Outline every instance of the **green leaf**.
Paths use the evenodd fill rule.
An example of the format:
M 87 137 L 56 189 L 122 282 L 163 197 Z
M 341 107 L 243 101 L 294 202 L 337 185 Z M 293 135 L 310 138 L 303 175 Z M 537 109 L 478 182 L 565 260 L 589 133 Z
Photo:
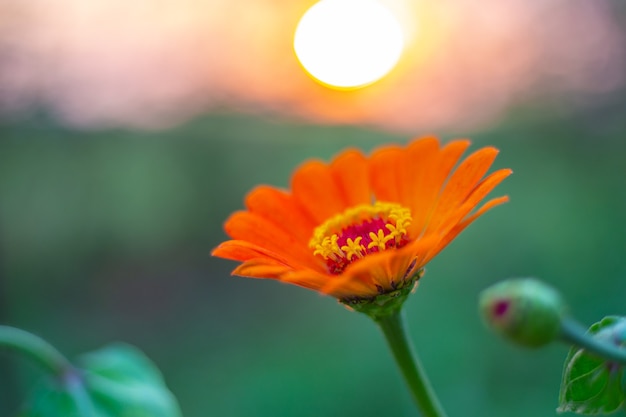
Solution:
M 61 381 L 45 380 L 34 393 L 30 405 L 21 416 L 27 417 L 180 417 L 181 413 L 176 399 L 167 388 L 159 371 L 145 355 L 134 347 L 123 344 L 115 344 L 84 356 L 80 362 L 82 366 Z
M 569 411 L 587 415 L 607 414 L 617 411 L 623 407 L 626 398 L 622 384 L 623 367 L 618 364 L 588 353 L 583 349 L 576 347 L 571 347 L 565 362 L 561 386 L 558 411 L 565 412 Z M 610 343 L 621 345 L 626 341 L 626 318 L 609 316 L 594 324 L 590 327 L 589 332 L 594 337 Z
M 95 407 L 103 416 L 120 417 L 177 417 L 181 415 L 177 402 L 173 395 L 167 388 L 159 371 L 144 354 L 132 346 L 121 344 L 116 344 L 85 356 L 83 360 L 86 386 Z
M 46 378 L 38 385 L 31 395 L 29 403 L 26 408 L 18 415 L 21 417 L 56 417 L 60 416 L 73 417 L 81 417 L 75 402 L 74 402 L 68 392 L 64 390 L 60 383 L 58 383 L 50 378 Z

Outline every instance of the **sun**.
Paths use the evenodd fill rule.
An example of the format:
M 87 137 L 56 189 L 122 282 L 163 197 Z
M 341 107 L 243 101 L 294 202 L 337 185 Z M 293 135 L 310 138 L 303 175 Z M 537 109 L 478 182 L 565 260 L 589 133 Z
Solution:
M 328 86 L 340 88 L 358 88 L 372 83 L 380 79 L 393 69 L 402 54 L 404 43 L 401 25 L 390 10 L 375 0 L 321 0 L 308 9 L 298 24 L 294 38 L 294 50 L 301 64 L 312 77 Z

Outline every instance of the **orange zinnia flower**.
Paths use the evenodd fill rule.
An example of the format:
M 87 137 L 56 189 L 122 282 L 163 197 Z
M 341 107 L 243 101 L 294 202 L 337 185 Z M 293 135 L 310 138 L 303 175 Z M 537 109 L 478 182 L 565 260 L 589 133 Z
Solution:
M 233 271 L 233 275 L 273 279 L 315 290 L 351 304 L 358 300 L 369 300 L 413 285 L 419 277 L 424 266 L 473 221 L 488 210 L 508 200 L 507 196 L 491 199 L 474 212 L 476 207 L 496 185 L 512 172 L 508 169 L 498 170 L 485 177 L 498 152 L 494 147 L 485 147 L 473 153 L 453 169 L 470 143 L 467 139 L 453 141 L 442 147 L 436 138 L 423 138 L 413 141 L 406 147 L 388 146 L 377 149 L 369 157 L 354 149 L 346 150 L 335 157 L 329 164 L 316 160 L 306 162 L 295 171 L 289 191 L 263 185 L 252 190 L 245 199 L 246 210 L 236 212 L 225 222 L 225 231 L 232 239 L 221 244 L 212 252 L 214 256 L 244 262 Z

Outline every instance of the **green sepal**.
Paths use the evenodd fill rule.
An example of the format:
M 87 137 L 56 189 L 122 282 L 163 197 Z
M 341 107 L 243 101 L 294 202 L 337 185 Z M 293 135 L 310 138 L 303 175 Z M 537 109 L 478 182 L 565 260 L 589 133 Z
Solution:
M 176 399 L 166 386 L 158 369 L 142 352 L 131 346 L 123 344 L 115 344 L 81 357 L 79 368 L 72 370 L 73 374 L 58 380 L 49 378 L 43 381 L 32 394 L 30 402 L 20 416 L 25 417 L 83 417 L 87 414 L 94 417 L 180 417 L 181 413 Z M 74 381 L 74 386 L 79 385 L 79 390 L 71 390 L 70 379 Z
M 357 297 L 340 299 L 339 301 L 348 307 L 356 311 L 367 315 L 376 321 L 389 316 L 401 310 L 402 307 L 407 298 L 417 285 L 417 283 L 423 274 L 424 270 L 422 268 L 409 278 L 404 280 L 401 285 L 392 290 L 370 297 Z
M 626 398 L 623 383 L 623 366 L 592 354 L 579 347 L 572 347 L 565 361 L 559 397 L 558 412 L 572 412 L 587 415 L 609 414 L 617 411 L 624 407 Z M 626 339 L 626 318 L 614 316 L 608 316 L 591 326 L 588 331 L 593 337 L 607 343 L 624 346 Z

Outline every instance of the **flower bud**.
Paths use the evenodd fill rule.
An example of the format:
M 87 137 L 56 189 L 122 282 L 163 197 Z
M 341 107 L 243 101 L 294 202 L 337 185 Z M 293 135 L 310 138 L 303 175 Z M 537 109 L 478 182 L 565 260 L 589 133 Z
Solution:
M 565 310 L 565 305 L 560 295 L 556 290 L 536 279 L 530 278 L 504 280 L 484 290 L 480 295 L 479 306 L 485 320 L 488 325 L 514 342 L 529 347 L 538 347 L 549 343 L 554 340 L 560 335 L 561 319 Z

